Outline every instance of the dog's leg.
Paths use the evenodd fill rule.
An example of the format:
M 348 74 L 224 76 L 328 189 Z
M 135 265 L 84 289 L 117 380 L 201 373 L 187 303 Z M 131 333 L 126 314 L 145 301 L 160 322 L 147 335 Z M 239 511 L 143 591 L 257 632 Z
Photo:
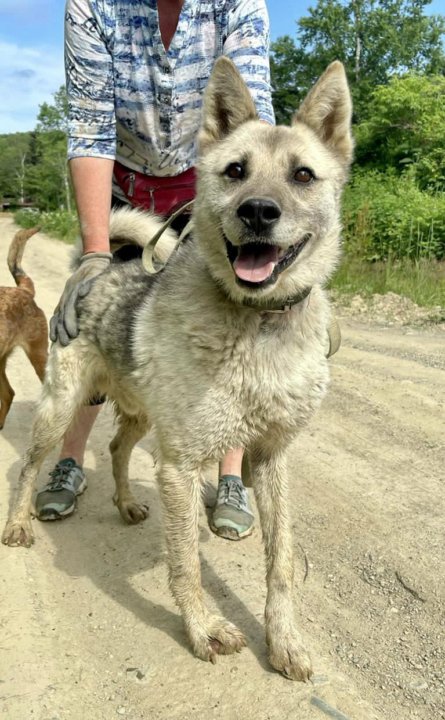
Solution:
M 5 356 L 0 359 L 0 430 L 3 428 L 5 420 L 11 406 L 14 396 L 14 392 L 8 381 L 6 374 L 6 365 L 7 357 Z
M 135 524 L 145 519 L 148 515 L 149 510 L 148 506 L 138 502 L 134 497 L 129 487 L 128 470 L 130 457 L 133 447 L 147 432 L 149 425 L 147 417 L 143 414 L 132 416 L 120 412 L 119 421 L 119 428 L 117 433 L 110 444 L 110 449 L 112 460 L 113 475 L 116 485 L 116 492 L 112 500 L 117 506 L 122 517 L 127 523 Z
M 45 368 L 48 354 L 47 347 L 47 337 L 43 336 L 40 340 L 31 344 L 26 348 L 24 349 L 35 371 L 41 382 L 44 380 Z
M 35 481 L 43 461 L 50 451 L 62 438 L 72 421 L 77 410 L 84 399 L 73 379 L 75 373 L 74 369 L 68 386 L 62 382 L 59 392 L 47 382 L 43 387 L 43 395 L 36 412 L 32 433 L 31 444 L 25 456 L 25 461 L 19 478 L 16 496 L 2 536 L 2 542 L 6 545 L 23 545 L 28 548 L 34 541 L 30 518 L 32 494 Z
M 252 474 L 255 479 L 254 486 L 255 495 L 260 515 L 266 558 L 267 582 L 267 597 L 265 613 L 266 625 L 266 636 L 269 648 L 269 658 L 272 666 L 291 679 L 305 681 L 310 678 L 312 673 L 310 660 L 304 648 L 295 624 L 293 597 L 294 562 L 293 557 L 291 528 L 288 505 L 288 490 L 285 454 L 271 451 L 269 455 L 263 446 L 251 454 Z
M 158 478 L 165 512 L 165 523 L 168 552 L 170 586 L 175 599 L 182 613 L 186 629 L 195 654 L 202 659 L 215 662 L 217 654 L 229 654 L 240 650 L 246 644 L 244 636 L 237 628 L 222 617 L 210 614 L 204 603 L 198 549 L 198 522 L 201 493 L 198 468 L 189 469 L 164 462 L 161 457 L 161 465 Z

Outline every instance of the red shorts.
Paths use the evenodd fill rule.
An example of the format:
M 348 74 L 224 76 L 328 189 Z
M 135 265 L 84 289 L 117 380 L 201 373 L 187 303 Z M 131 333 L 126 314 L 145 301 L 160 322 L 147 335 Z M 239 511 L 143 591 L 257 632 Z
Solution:
M 196 173 L 193 167 L 179 175 L 168 177 L 159 177 L 149 176 L 130 169 L 115 161 L 114 166 L 114 178 L 128 201 L 132 206 L 150 210 L 161 216 L 168 216 L 187 202 L 194 199 L 196 191 Z

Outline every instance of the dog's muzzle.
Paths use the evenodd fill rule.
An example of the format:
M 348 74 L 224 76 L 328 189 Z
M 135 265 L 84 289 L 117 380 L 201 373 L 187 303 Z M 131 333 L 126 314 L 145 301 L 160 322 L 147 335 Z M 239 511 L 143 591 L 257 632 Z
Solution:
M 311 233 L 306 233 L 301 240 L 285 250 L 274 244 L 265 242 L 249 242 L 236 247 L 225 237 L 227 256 L 233 268 L 238 284 L 251 288 L 262 288 L 274 284 L 281 273 L 293 263 L 311 238 Z
M 251 288 L 262 288 L 276 282 L 278 275 L 291 265 L 310 238 L 310 234 L 305 234 L 299 242 L 285 249 L 273 243 L 268 242 L 275 227 L 282 214 L 282 210 L 276 201 L 268 197 L 252 197 L 242 201 L 237 210 L 237 215 L 247 230 L 245 237 L 248 241 L 236 246 L 226 237 L 227 256 L 233 268 L 238 284 Z

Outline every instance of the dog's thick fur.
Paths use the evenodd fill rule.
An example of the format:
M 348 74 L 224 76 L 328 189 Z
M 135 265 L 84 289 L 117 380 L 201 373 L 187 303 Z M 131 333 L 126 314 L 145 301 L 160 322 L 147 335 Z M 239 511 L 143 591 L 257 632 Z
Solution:
M 205 95 L 193 239 L 181 245 L 159 276 L 148 277 L 136 261 L 112 267 L 96 281 L 90 293 L 79 305 L 81 333 L 68 347 L 53 346 L 32 440 L 20 478 L 18 498 L 2 538 L 6 545 L 30 545 L 33 539 L 29 515 L 32 486 L 45 455 L 62 436 L 80 405 L 93 393 L 102 392 L 115 402 L 121 426 L 110 445 L 118 509 L 129 523 L 145 518 L 145 510 L 135 501 L 128 487 L 128 462 L 133 446 L 152 425 L 158 442 L 158 479 L 164 507 L 171 590 L 182 612 L 189 639 L 196 654 L 206 660 L 241 649 L 245 642 L 241 631 L 220 616 L 211 615 L 204 604 L 198 553 L 198 519 L 200 500 L 200 471 L 206 463 L 220 459 L 229 448 L 247 448 L 264 538 L 267 574 L 266 630 L 271 664 L 290 678 L 305 680 L 311 675 L 310 661 L 301 643 L 294 619 L 292 539 L 287 501 L 286 452 L 291 441 L 319 405 L 327 387 L 326 335 L 331 312 L 322 286 L 335 268 L 339 255 L 339 200 L 352 156 L 350 97 L 342 65 L 334 62 L 311 91 L 289 127 L 272 127 L 258 121 L 250 94 L 232 63 L 224 58 L 217 61 Z M 147 239 L 158 229 L 154 219 L 134 214 Z M 266 312 L 271 303 L 284 304 L 301 294 L 302 299 L 285 313 Z M 122 235 L 122 215 L 118 212 L 111 220 L 111 236 Z M 279 262 L 272 261 L 273 273 L 261 279 L 269 258 L 279 249 Z
M 14 348 L 19 346 L 23 348 L 41 381 L 43 381 L 48 349 L 48 335 L 46 318 L 43 312 L 36 304 L 34 300 L 35 292 L 34 285 L 30 277 L 26 275 L 21 265 L 25 245 L 28 239 L 40 229 L 36 227 L 31 229 L 18 231 L 15 235 L 10 246 L 7 260 L 9 269 L 18 287 L 0 287 L 0 429 L 2 429 L 13 400 L 14 392 L 6 376 L 6 363 Z

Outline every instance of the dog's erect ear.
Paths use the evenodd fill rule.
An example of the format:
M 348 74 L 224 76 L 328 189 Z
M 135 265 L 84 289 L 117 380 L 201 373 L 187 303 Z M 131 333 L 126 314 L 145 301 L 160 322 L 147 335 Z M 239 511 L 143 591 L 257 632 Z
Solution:
M 205 152 L 208 146 L 228 135 L 240 125 L 247 121 L 258 118 L 254 103 L 248 89 L 234 63 L 226 57 L 219 57 L 216 62 L 213 69 L 204 95 L 203 106 L 203 117 L 199 137 L 199 146 L 200 152 Z
M 344 162 L 350 163 L 352 159 L 353 145 L 351 129 L 352 103 L 344 67 L 340 61 L 334 61 L 329 66 L 311 90 L 294 116 L 292 123 L 302 122 L 309 126 L 340 158 Z

